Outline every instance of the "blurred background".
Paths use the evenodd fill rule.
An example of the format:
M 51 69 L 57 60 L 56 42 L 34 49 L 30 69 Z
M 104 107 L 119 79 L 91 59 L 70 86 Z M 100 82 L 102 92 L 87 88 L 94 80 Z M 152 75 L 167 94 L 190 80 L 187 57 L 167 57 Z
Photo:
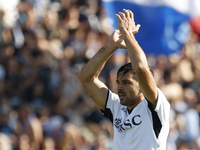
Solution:
M 112 150 L 112 145 L 113 131 L 111 122 L 102 116 L 100 109 L 96 106 L 80 83 L 77 76 L 80 70 L 101 47 L 108 42 L 109 37 L 115 26 L 106 9 L 106 1 L 93 0 L 0 0 L 0 150 Z M 177 49 L 169 53 L 169 49 L 155 51 L 146 49 L 145 44 L 141 45 L 145 50 L 149 64 L 153 69 L 155 73 L 155 80 L 158 86 L 164 93 L 171 104 L 170 125 L 170 132 L 167 144 L 167 150 L 200 150 L 200 57 L 200 17 L 193 15 L 189 15 L 179 22 L 183 30 L 185 38 L 178 47 L 172 43 L 167 46 Z M 116 72 L 119 67 L 129 61 L 126 50 L 118 50 L 108 61 L 99 78 L 114 92 L 116 92 Z M 152 38 L 148 33 L 148 39 L 141 39 L 143 31 L 148 31 L 148 28 L 142 28 L 145 24 L 141 24 L 141 34 L 138 32 L 139 44 Z M 160 19 L 152 21 L 154 23 L 160 23 Z M 140 23 L 139 18 L 141 17 L 136 17 L 137 23 Z M 186 21 L 188 25 L 183 25 Z

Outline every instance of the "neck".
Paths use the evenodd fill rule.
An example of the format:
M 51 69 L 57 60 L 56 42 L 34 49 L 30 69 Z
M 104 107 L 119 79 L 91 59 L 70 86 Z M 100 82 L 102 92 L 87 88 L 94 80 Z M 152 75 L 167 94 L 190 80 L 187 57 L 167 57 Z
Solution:
M 134 101 L 135 101 L 134 105 L 128 106 L 127 107 L 128 110 L 131 110 L 139 104 L 144 98 L 143 94 L 141 92 L 135 97 Z

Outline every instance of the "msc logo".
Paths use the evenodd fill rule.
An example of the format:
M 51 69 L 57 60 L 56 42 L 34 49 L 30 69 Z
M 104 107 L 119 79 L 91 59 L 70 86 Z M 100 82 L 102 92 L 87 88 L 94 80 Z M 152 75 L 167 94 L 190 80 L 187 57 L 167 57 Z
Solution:
M 122 118 L 115 118 L 114 122 L 114 126 L 120 131 L 118 132 L 126 131 L 124 130 L 134 127 L 132 126 L 137 126 L 141 124 L 142 122 L 141 116 L 140 115 L 136 115 L 131 119 L 127 119 L 123 122 L 125 123 L 122 123 Z

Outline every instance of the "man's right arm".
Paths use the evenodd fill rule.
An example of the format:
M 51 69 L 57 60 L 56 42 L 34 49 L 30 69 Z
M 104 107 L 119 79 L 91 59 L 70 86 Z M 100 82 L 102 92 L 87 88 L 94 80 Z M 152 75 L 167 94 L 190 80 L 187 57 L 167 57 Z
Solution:
M 108 92 L 108 88 L 107 87 L 103 82 L 98 79 L 99 75 L 105 64 L 107 60 L 113 52 L 113 50 L 112 45 L 110 45 L 108 44 L 101 48 L 97 53 L 86 65 L 81 71 L 79 75 L 79 79 L 86 90 L 95 103 L 103 110 L 105 109 L 105 105 Z
M 114 52 L 118 48 L 126 48 L 123 40 L 121 39 L 120 38 L 119 30 L 115 30 L 111 36 L 107 44 L 100 49 L 86 65 L 81 71 L 79 74 L 79 79 L 86 90 L 96 104 L 103 110 L 105 110 L 105 106 L 108 93 L 108 89 L 106 85 L 101 81 L 100 81 L 98 77 L 104 66 L 106 62 Z

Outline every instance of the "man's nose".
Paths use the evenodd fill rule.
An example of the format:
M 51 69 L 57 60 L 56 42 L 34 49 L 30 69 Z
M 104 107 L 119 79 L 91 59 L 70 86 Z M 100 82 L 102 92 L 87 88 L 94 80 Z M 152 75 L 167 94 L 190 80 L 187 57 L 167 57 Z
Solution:
M 119 90 L 123 90 L 124 89 L 122 85 L 120 84 L 118 84 L 117 89 Z

